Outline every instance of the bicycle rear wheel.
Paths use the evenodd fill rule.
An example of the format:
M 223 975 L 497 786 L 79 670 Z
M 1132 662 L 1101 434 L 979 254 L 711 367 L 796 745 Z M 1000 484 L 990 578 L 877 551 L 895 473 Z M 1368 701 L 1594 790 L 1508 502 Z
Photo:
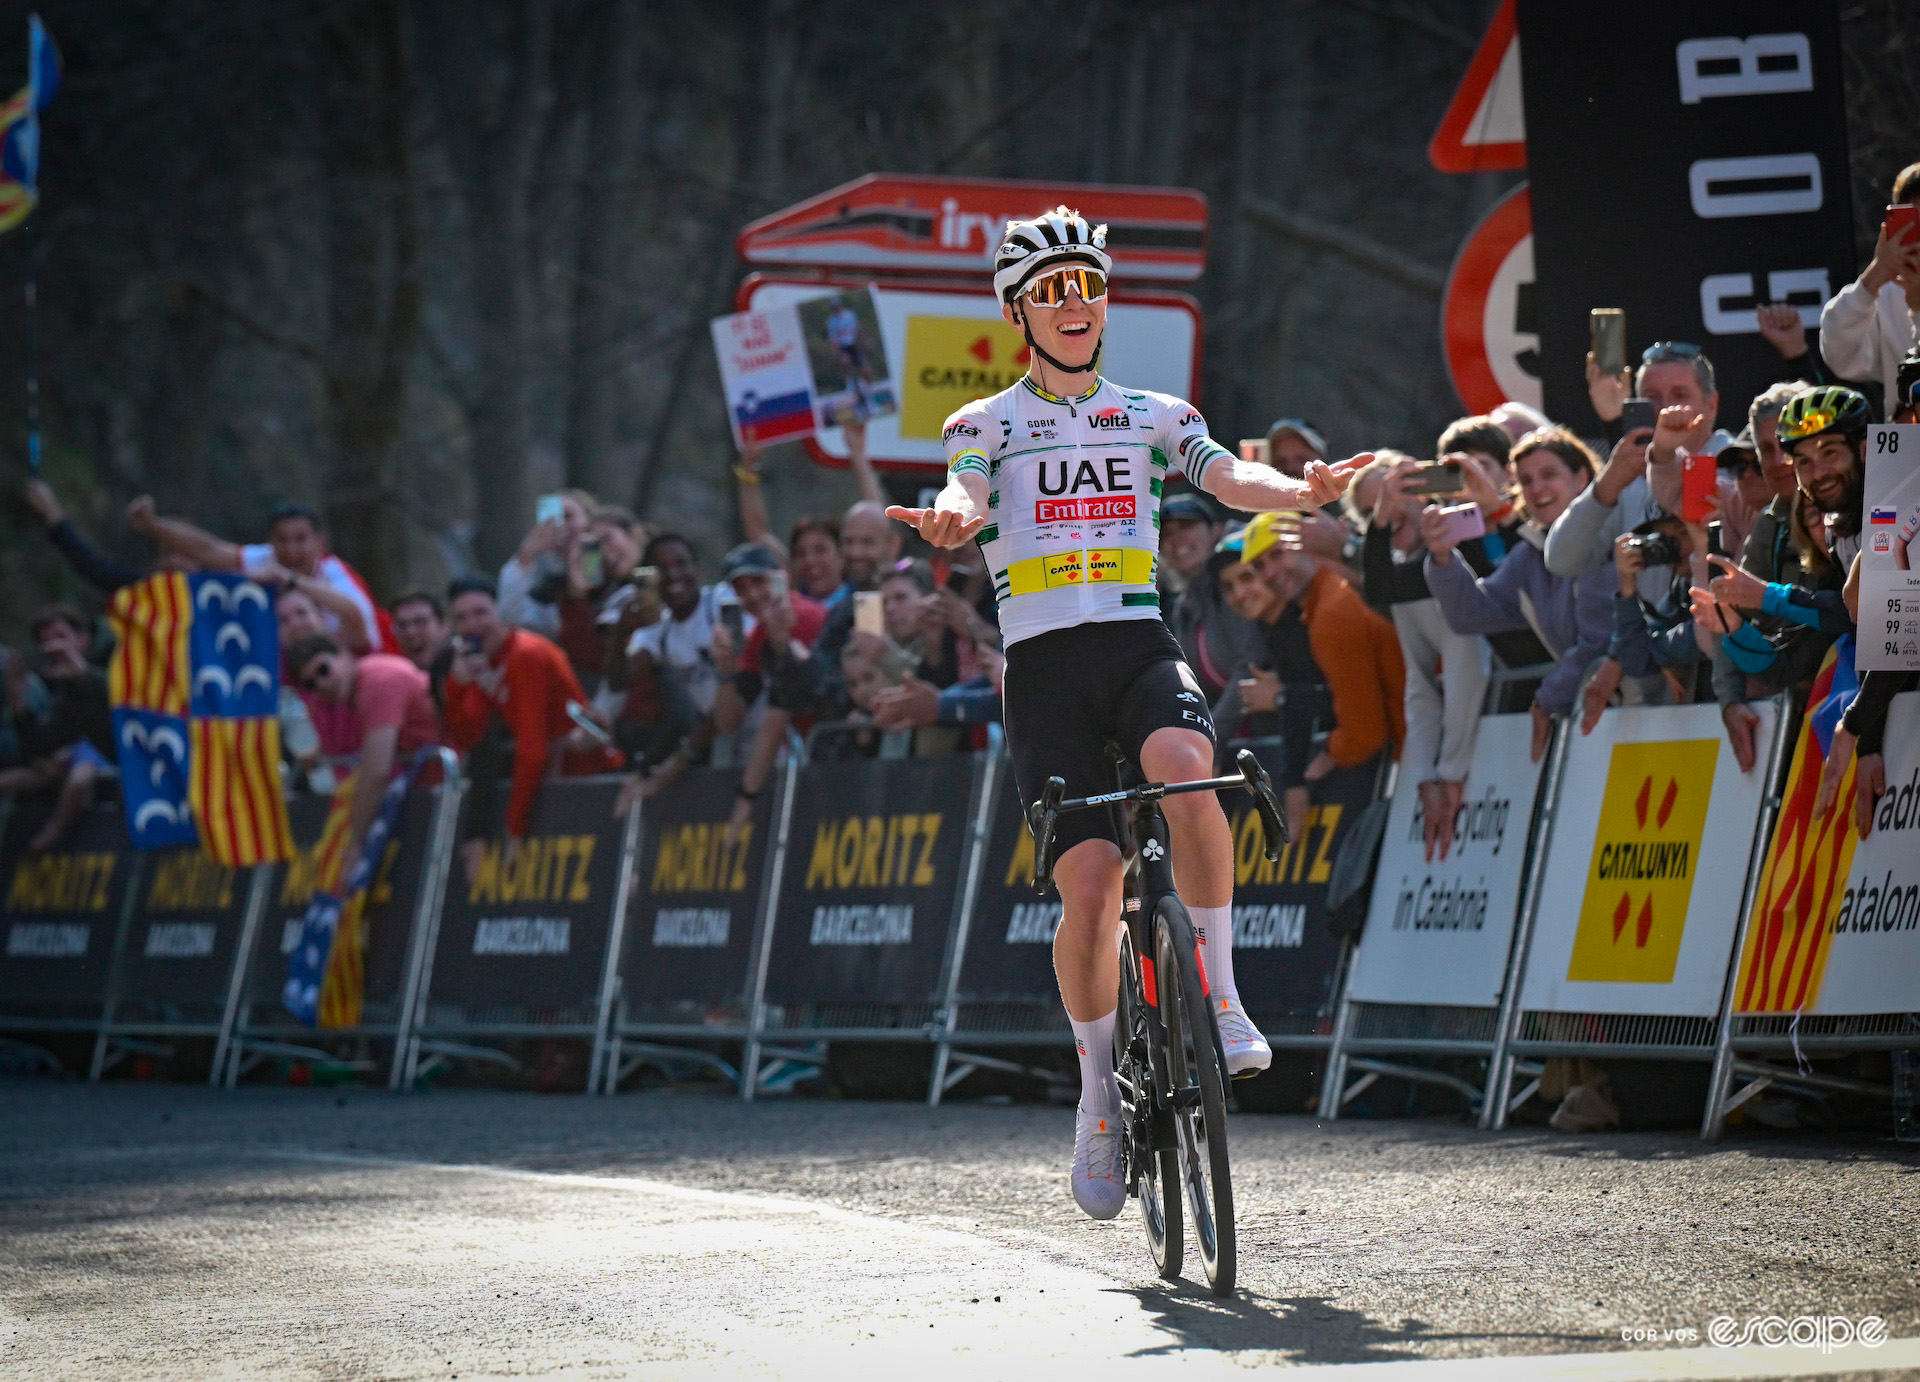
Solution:
M 1226 1132 L 1226 1093 L 1213 1016 L 1203 991 L 1190 919 L 1177 896 L 1160 901 L 1154 919 L 1157 985 L 1161 1019 L 1167 1037 L 1171 1089 L 1165 1093 L 1175 1122 L 1179 1177 L 1191 1215 L 1194 1234 L 1208 1285 L 1218 1296 L 1232 1292 L 1237 1273 L 1237 1244 Z
M 1114 1036 L 1114 1066 L 1120 1084 L 1123 1107 L 1123 1170 L 1138 1199 L 1152 1257 L 1162 1278 L 1178 1278 L 1183 1265 L 1183 1237 L 1177 1152 L 1171 1148 L 1157 1152 L 1152 1147 L 1156 1090 L 1150 1061 L 1151 1037 L 1137 953 L 1130 935 L 1122 931 L 1121 980 Z

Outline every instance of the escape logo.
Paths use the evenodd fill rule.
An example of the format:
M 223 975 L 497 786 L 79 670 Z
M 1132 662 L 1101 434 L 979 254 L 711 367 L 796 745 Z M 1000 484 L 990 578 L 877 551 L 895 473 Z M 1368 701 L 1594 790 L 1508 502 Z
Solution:
M 1574 981 L 1664 983 L 1672 982 L 1696 872 L 1720 742 L 1711 739 L 1679 742 L 1621 744 L 1613 748 L 1584 898 L 1567 978 Z

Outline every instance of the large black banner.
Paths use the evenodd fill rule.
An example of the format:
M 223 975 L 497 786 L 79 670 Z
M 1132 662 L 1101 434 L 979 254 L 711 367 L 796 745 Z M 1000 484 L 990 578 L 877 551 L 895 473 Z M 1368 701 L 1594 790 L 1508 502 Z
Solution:
M 1373 762 L 1354 769 L 1338 769 L 1313 787 L 1313 800 L 1302 835 L 1284 848 L 1277 864 L 1266 861 L 1264 830 L 1250 797 L 1242 790 L 1223 794 L 1233 840 L 1235 871 L 1233 968 L 1236 987 L 1249 1013 L 1259 1020 L 1270 1014 L 1317 1014 L 1331 1020 L 1340 949 L 1327 924 L 1326 896 L 1333 864 L 1346 833 L 1373 795 L 1378 769 Z M 1278 780 L 1281 760 L 1277 748 L 1255 746 L 1255 752 Z
M 645 805 L 640 858 L 623 944 L 622 991 L 630 1003 L 743 1004 L 756 922 L 763 886 L 774 791 L 761 793 L 750 821 L 732 844 L 725 838 L 739 780 L 737 771 L 703 770 L 691 772 Z
M 618 778 L 549 781 L 541 789 L 527 835 L 511 860 L 504 837 L 487 841 L 479 867 L 470 875 L 457 859 L 449 879 L 432 972 L 430 1005 L 455 1004 L 466 1008 L 497 1007 L 570 1011 L 576 1020 L 582 1010 L 597 1008 L 618 876 L 621 827 L 611 812 L 621 784 Z
M 48 819 L 39 803 L 21 804 L 11 813 L 0 847 L 0 878 L 6 881 L 0 904 L 0 1024 L 9 1016 L 86 1020 L 100 1016 L 111 965 L 111 954 L 133 858 L 127 839 L 124 815 L 118 806 L 97 808 L 83 816 L 56 849 L 31 855 L 25 847 Z
M 146 860 L 121 965 L 113 1015 L 115 1023 L 162 1022 L 219 1023 L 223 1012 L 250 891 L 251 871 L 225 868 L 195 846 L 153 852 Z
M 409 794 L 373 885 L 364 915 L 365 1023 L 392 1023 L 403 994 L 413 919 L 424 876 L 437 793 L 417 787 Z M 303 918 L 316 887 L 317 853 L 331 806 L 329 799 L 303 795 L 288 803 L 295 858 L 274 870 L 265 914 L 255 939 L 245 990 L 248 1003 L 268 1010 L 251 1015 L 256 1022 L 275 1016 L 290 1024 L 295 1020 L 279 1007 L 289 958 L 300 940 Z
M 939 977 L 950 930 L 967 828 L 974 758 L 959 755 L 938 759 L 886 760 L 809 766 L 800 773 L 765 989 L 767 1002 L 779 1004 L 856 1003 L 913 1004 L 937 1001 Z
M 1781 356 L 1757 334 L 1754 306 L 1779 299 L 1799 307 L 1811 327 L 1821 303 L 1855 274 L 1837 9 L 1823 0 L 1622 1 L 1605 5 L 1519 0 L 1518 16 L 1545 410 L 1587 432 L 1593 421 L 1582 374 L 1592 307 L 1624 308 L 1632 361 L 1653 341 L 1678 340 L 1703 346 L 1718 372 L 1721 424 L 1738 431 L 1750 397 L 1781 376 Z
M 1052 940 L 1061 917 L 1061 903 L 1055 890 L 1040 898 L 1033 889 L 1034 843 L 1009 765 L 1003 765 L 986 851 L 955 998 L 960 1003 L 1027 1003 L 1058 1008 L 1059 1002 L 1052 960 Z

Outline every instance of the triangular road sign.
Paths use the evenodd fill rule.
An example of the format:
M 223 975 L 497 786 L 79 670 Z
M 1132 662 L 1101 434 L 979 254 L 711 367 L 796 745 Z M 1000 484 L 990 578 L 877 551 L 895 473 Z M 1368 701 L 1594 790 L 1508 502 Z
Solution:
M 1429 146 L 1429 159 L 1439 171 L 1451 173 L 1525 169 L 1526 157 L 1519 46 L 1515 18 L 1515 0 L 1502 0 Z

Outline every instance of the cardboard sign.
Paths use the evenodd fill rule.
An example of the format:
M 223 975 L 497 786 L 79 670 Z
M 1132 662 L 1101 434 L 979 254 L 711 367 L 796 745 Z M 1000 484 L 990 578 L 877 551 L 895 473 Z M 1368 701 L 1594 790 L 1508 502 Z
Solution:
M 742 312 L 714 319 L 711 328 L 735 444 L 743 449 L 747 442 L 766 444 L 808 435 L 815 427 L 811 372 L 798 318 L 789 302 L 780 310 Z
M 1876 670 L 1920 671 L 1920 425 L 1879 425 L 1870 429 L 1866 455 L 1864 508 L 1866 521 L 1862 536 L 1860 596 L 1856 667 L 1859 671 Z

